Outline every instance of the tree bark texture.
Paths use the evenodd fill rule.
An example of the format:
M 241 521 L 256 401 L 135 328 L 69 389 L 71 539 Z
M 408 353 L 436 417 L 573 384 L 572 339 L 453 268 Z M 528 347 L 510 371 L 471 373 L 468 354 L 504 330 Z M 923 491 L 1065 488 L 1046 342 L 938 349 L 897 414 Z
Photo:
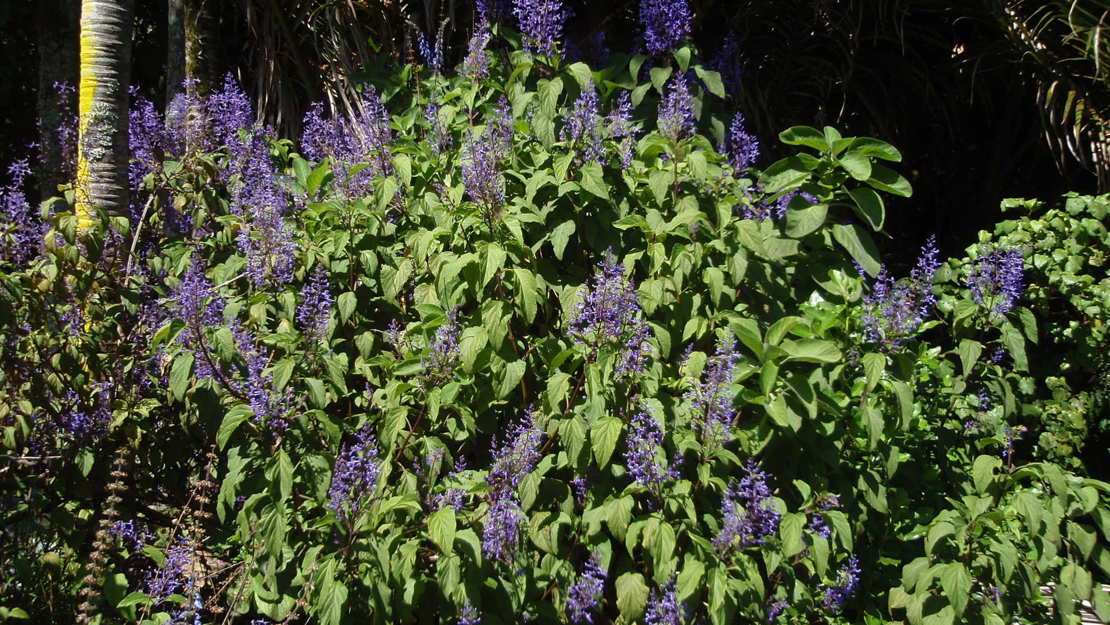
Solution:
M 167 28 L 166 32 L 167 52 L 165 67 L 165 101 L 167 109 L 177 94 L 181 93 L 186 75 L 185 34 L 185 0 L 167 0 Z
M 71 123 L 69 118 L 76 109 L 75 92 L 57 88 L 64 85 L 74 89 L 78 79 L 78 53 L 77 48 L 80 13 L 80 0 L 39 0 L 35 7 L 35 17 L 39 62 L 37 101 L 39 145 L 41 165 L 38 171 L 41 199 L 45 200 L 57 194 L 57 185 L 72 181 L 75 154 L 71 150 L 74 146 L 71 139 L 67 140 L 65 129 Z
M 193 97 L 205 97 L 217 86 L 219 79 L 218 73 L 219 51 L 218 21 L 215 12 L 218 7 L 213 0 L 181 0 L 184 5 L 185 20 L 183 33 L 184 41 L 184 61 L 185 79 L 189 80 L 190 90 L 189 95 Z
M 85 232 L 95 224 L 97 208 L 111 215 L 126 215 L 128 208 L 128 144 L 127 119 L 130 70 L 132 0 L 82 0 L 80 32 L 80 76 L 78 104 L 78 143 L 75 208 L 78 232 Z

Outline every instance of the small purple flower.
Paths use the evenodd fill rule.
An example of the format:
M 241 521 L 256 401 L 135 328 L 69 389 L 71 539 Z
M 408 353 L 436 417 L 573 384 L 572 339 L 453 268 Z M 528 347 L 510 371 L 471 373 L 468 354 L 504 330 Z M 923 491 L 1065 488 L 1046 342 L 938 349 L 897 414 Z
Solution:
M 698 383 L 686 393 L 685 397 L 690 403 L 695 416 L 695 421 L 704 445 L 710 450 L 718 448 L 731 440 L 732 423 L 736 415 L 736 410 L 733 405 L 730 389 L 741 356 L 736 350 L 736 338 L 722 338 L 717 343 L 716 352 L 709 360 Z
M 587 481 L 584 477 L 578 476 L 569 481 L 576 501 L 580 505 L 585 503 L 588 493 L 588 485 Z
M 1020 296 L 1023 290 L 1023 259 L 1021 251 L 1015 248 L 1005 249 L 987 248 L 979 257 L 969 273 L 967 281 L 975 302 L 989 306 L 995 313 L 1004 314 L 1012 310 L 1014 303 Z
M 205 269 L 199 257 L 194 257 L 177 286 L 171 291 L 168 306 L 171 313 L 185 322 L 185 328 L 179 336 L 178 340 L 196 350 L 201 342 L 203 330 L 223 323 L 224 301 L 215 292 L 212 284 L 205 275 Z
M 620 159 L 620 166 L 625 169 L 631 166 L 635 148 L 637 131 L 632 121 L 632 105 L 630 92 L 622 91 L 618 98 L 616 107 L 612 110 L 606 118 L 609 137 L 618 142 L 617 153 Z
M 252 129 L 255 121 L 255 117 L 252 104 L 231 74 L 226 74 L 222 88 L 209 96 L 206 105 L 206 114 L 211 123 L 216 144 L 231 146 L 239 141 L 239 131 Z
M 373 496 L 380 473 L 380 463 L 375 439 L 366 424 L 354 434 L 354 440 L 343 444 L 337 457 L 330 488 L 328 508 L 337 514 L 338 518 L 344 520 L 356 517 L 365 503 Z
M 389 146 L 393 139 L 390 119 L 379 94 L 373 87 L 367 87 L 361 100 L 345 115 L 334 115 L 329 119 L 324 119 L 322 103 L 315 103 L 305 116 L 301 144 L 305 156 L 311 160 L 320 161 L 331 156 L 336 189 L 348 197 L 361 197 L 373 193 L 373 180 L 377 177 L 390 175 L 393 171 Z
M 570 116 L 565 119 L 565 124 L 560 136 L 560 140 L 569 143 L 576 153 L 576 161 L 580 164 L 588 162 L 600 162 L 602 154 L 602 136 L 601 116 L 599 110 L 598 95 L 591 79 L 576 100 Z
M 634 285 L 624 277 L 623 266 L 609 249 L 593 275 L 592 286 L 578 303 L 572 316 L 568 322 L 570 337 L 591 347 L 590 359 L 596 359 L 598 349 L 604 346 L 614 346 L 617 351 L 616 373 L 618 378 L 626 377 L 644 371 L 651 332 L 641 309 Z
M 658 421 L 642 410 L 633 417 L 630 424 L 632 429 L 627 438 L 627 447 L 624 457 L 628 472 L 637 483 L 650 487 L 660 484 L 671 476 L 656 458 L 663 442 L 663 434 Z
M 442 70 L 443 62 L 443 39 L 441 30 L 437 35 L 433 46 L 428 42 L 423 32 L 418 33 L 418 48 L 426 66 L 434 73 L 438 73 Z
M 491 452 L 494 460 L 486 480 L 493 494 L 510 493 L 533 468 L 540 457 L 539 447 L 543 437 L 543 433 L 535 422 L 536 413 L 530 409 L 517 424 L 508 427 L 505 438 L 499 440 L 496 435 L 492 441 Z
M 117 537 L 126 544 L 129 550 L 135 552 L 141 550 L 146 544 L 149 537 L 148 533 L 144 530 L 136 525 L 134 521 L 118 521 L 108 528 L 108 532 Z
M 458 323 L 458 309 L 453 309 L 447 315 L 446 322 L 437 328 L 427 356 L 422 356 L 422 365 L 427 373 L 435 377 L 444 377 L 452 371 L 459 358 L 460 349 L 459 340 L 462 333 Z
M 296 320 L 304 335 L 314 340 L 322 340 L 333 309 L 334 299 L 331 294 L 327 271 L 322 264 L 317 264 L 316 269 L 301 291 L 301 302 L 296 311 Z
M 457 625 L 480 625 L 481 619 L 476 609 L 469 600 L 464 605 L 459 614 Z
M 675 142 L 682 140 L 693 133 L 696 123 L 693 99 L 689 91 L 687 79 L 685 73 L 676 73 L 669 83 L 668 88 L 661 101 L 658 110 L 657 122 L 659 133 Z
M 520 507 L 513 496 L 509 494 L 494 497 L 487 511 L 483 527 L 482 550 L 485 557 L 506 564 L 511 564 L 519 538 L 519 527 L 523 517 Z
M 160 166 L 167 152 L 172 152 L 171 138 L 167 131 L 161 113 L 157 110 L 152 102 L 141 96 L 136 96 L 128 115 L 129 126 L 128 139 L 131 157 L 128 175 L 130 190 L 137 190 L 145 175 Z
M 37 222 L 23 189 L 25 179 L 31 172 L 26 160 L 18 160 L 9 165 L 7 172 L 9 177 L 8 185 L 0 186 L 0 261 L 12 262 L 18 267 L 22 267 L 40 251 L 42 227 Z
M 641 0 L 639 12 L 640 23 L 643 29 L 643 38 L 647 51 L 651 54 L 659 54 L 668 52 L 678 47 L 690 34 L 691 13 L 687 0 Z
M 513 134 L 512 120 L 507 101 L 503 99 L 495 109 L 494 114 L 486 124 L 481 133 L 472 133 L 463 147 L 461 169 L 465 188 L 472 200 L 480 204 L 487 219 L 492 221 L 493 216 L 497 214 L 505 199 L 505 179 L 501 169 L 502 163 L 508 159 L 511 153 Z
M 776 622 L 778 617 L 790 606 L 789 601 L 785 600 L 779 600 L 772 603 L 768 606 L 767 618 L 770 623 Z
M 461 65 L 460 75 L 472 80 L 484 80 L 489 74 L 490 56 L 486 49 L 491 37 L 489 21 L 482 20 L 468 42 L 467 54 Z
M 822 604 L 825 610 L 834 613 L 839 612 L 848 598 L 852 596 L 859 585 L 861 570 L 858 558 L 852 555 L 838 573 L 837 582 L 831 586 L 822 586 L 823 597 Z
M 724 521 L 720 532 L 713 542 L 716 549 L 725 550 L 733 548 L 738 540 L 742 548 L 764 544 L 768 537 L 776 534 L 782 514 L 775 508 L 767 481 L 767 474 L 752 460 L 744 466 L 745 475 L 738 484 L 731 485 L 726 489 L 722 503 Z
M 521 32 L 524 36 L 524 47 L 529 53 L 545 56 L 551 56 L 556 52 L 556 48 L 562 41 L 564 23 L 569 16 L 569 12 L 561 0 L 513 0 L 513 12 L 519 22 Z
M 568 592 L 566 608 L 573 623 L 592 623 L 593 613 L 596 609 L 603 594 L 606 571 L 601 568 L 598 555 L 594 553 L 587 562 L 585 569 L 575 583 Z
M 648 601 L 644 621 L 645 625 L 681 625 L 687 615 L 684 605 L 680 604 L 677 597 L 676 580 L 673 576 L 670 581 L 661 588 L 653 590 Z
M 882 344 L 885 349 L 896 348 L 913 334 L 930 313 L 935 302 L 935 297 L 932 292 L 934 276 L 939 265 L 935 237 L 930 237 L 923 248 L 916 265 L 908 279 L 894 281 L 884 266 L 876 278 L 869 294 L 864 297 L 862 320 L 867 340 Z
M 722 150 L 727 156 L 735 174 L 738 174 L 749 168 L 754 166 L 760 155 L 759 139 L 747 131 L 745 116 L 741 112 L 737 112 L 732 120 L 729 130 L 726 147 Z
M 187 540 L 182 537 L 178 537 L 178 541 L 165 551 L 166 560 L 164 565 L 147 573 L 145 580 L 146 594 L 152 598 L 156 603 L 162 602 L 171 595 L 179 592 L 187 581 L 188 575 L 187 570 L 192 560 L 193 555 Z
M 506 21 L 512 13 L 512 4 L 511 0 L 475 0 L 475 9 L 478 16 L 479 23 L 500 23 Z
M 438 103 L 434 100 L 429 100 L 425 108 L 425 118 L 428 124 L 429 130 L 427 137 L 427 142 L 434 155 L 439 156 L 444 154 L 452 147 L 452 138 L 446 129 L 441 118 L 440 109 Z
M 246 383 L 238 390 L 245 395 L 253 412 L 253 419 L 255 423 L 279 430 L 285 428 L 285 422 L 281 419 L 288 411 L 287 402 L 290 398 L 291 391 L 287 390 L 285 397 L 276 396 L 272 375 L 265 372 L 270 359 L 269 354 L 260 349 L 259 342 L 253 332 L 236 323 L 232 328 L 232 334 L 240 354 L 246 362 Z

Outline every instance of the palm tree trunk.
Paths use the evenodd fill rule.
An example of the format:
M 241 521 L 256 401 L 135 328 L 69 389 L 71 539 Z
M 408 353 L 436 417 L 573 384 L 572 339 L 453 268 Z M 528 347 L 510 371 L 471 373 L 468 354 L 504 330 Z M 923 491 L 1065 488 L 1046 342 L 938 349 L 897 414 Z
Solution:
M 87 232 L 96 222 L 96 210 L 102 210 L 110 215 L 126 215 L 128 207 L 128 184 L 127 177 L 128 155 L 127 114 L 130 72 L 132 0 L 82 0 L 80 34 L 80 77 L 78 103 L 78 151 L 75 208 L 78 232 Z
M 186 76 L 185 35 L 185 0 L 167 0 L 167 9 L 166 13 L 167 21 L 167 54 L 165 67 L 166 107 L 168 108 L 176 95 L 182 91 L 182 84 Z

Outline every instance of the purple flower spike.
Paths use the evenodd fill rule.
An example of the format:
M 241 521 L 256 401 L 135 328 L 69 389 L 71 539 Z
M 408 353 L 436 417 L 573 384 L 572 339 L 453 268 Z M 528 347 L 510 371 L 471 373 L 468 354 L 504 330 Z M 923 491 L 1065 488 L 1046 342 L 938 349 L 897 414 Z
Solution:
M 329 508 L 341 519 L 355 518 L 373 494 L 380 474 L 380 463 L 375 439 L 367 426 L 363 426 L 355 435 L 354 440 L 343 444 L 337 457 L 331 485 L 329 491 Z
M 724 550 L 734 548 L 738 539 L 741 549 L 766 543 L 766 538 L 775 534 L 781 519 L 781 514 L 774 506 L 767 480 L 767 475 L 754 461 L 750 461 L 744 466 L 745 475 L 738 484 L 729 486 L 726 490 L 722 504 L 724 515 L 724 522 L 719 534 L 712 542 L 717 549 Z
M 482 549 L 484 556 L 507 565 L 512 562 L 519 537 L 519 527 L 523 517 L 520 507 L 513 496 L 494 497 L 487 512 L 483 528 Z
M 492 35 L 488 21 L 482 20 L 469 40 L 466 56 L 461 64 L 460 74 L 471 80 L 483 80 L 488 77 L 489 73 L 490 56 L 486 49 Z
M 593 613 L 596 609 L 603 594 L 606 571 L 601 568 L 598 556 L 595 552 L 588 560 L 584 571 L 568 592 L 567 608 L 571 621 L 578 624 L 593 622 Z
M 327 271 L 322 264 L 318 264 L 311 278 L 305 285 L 301 293 L 301 303 L 296 312 L 296 319 L 304 335 L 314 340 L 322 340 L 334 305 L 334 299 L 331 294 Z
M 623 274 L 623 266 L 609 250 L 593 275 L 592 286 L 578 304 L 572 317 L 568 322 L 570 337 L 591 347 L 590 359 L 596 359 L 598 349 L 604 346 L 614 346 L 617 351 L 616 373 L 619 379 L 644 371 L 651 332 L 641 309 L 634 285 Z
M 989 248 L 981 254 L 972 268 L 967 279 L 967 283 L 976 302 L 988 306 L 996 313 L 1004 314 L 1010 311 L 1023 291 L 1023 259 L 1021 251 L 1017 249 L 1001 249 Z
M 760 155 L 760 147 L 758 139 L 747 131 L 746 120 L 742 113 L 737 112 L 731 123 L 727 139 L 727 146 L 722 151 L 727 155 L 735 175 L 755 165 Z
M 552 56 L 556 51 L 557 45 L 562 42 L 563 25 L 570 13 L 564 6 L 562 0 L 513 0 L 513 13 L 518 18 L 521 32 L 524 36 L 524 47 L 529 53 L 545 56 Z
M 458 617 L 457 625 L 480 625 L 481 621 L 480 616 L 474 606 L 468 601 L 467 601 L 461 610 Z
M 661 588 L 653 591 L 649 599 L 644 617 L 644 625 L 681 625 L 686 616 L 685 607 L 678 602 L 676 587 L 676 579 L 672 577 L 670 581 Z
M 822 604 L 825 610 L 834 613 L 839 612 L 848 598 L 852 596 L 859 585 L 861 570 L 858 558 L 852 555 L 838 573 L 837 583 L 831 586 L 822 586 L 823 594 Z
M 659 105 L 657 124 L 660 134 L 676 142 L 681 140 L 693 133 L 696 123 L 693 98 L 690 93 L 686 76 L 682 73 L 676 73 L 669 83 L 668 89 Z
M 632 122 L 632 105 L 630 92 L 624 91 L 619 96 L 616 107 L 610 112 L 606 119 L 609 136 L 618 142 L 617 154 L 620 159 L 620 167 L 627 168 L 631 166 L 635 148 L 637 131 Z
M 427 356 L 422 357 L 422 365 L 427 373 L 435 377 L 445 377 L 452 371 L 458 360 L 460 349 L 459 340 L 462 333 L 458 323 L 458 312 L 456 308 L 448 313 L 446 322 L 437 328 L 434 338 Z
M 668 52 L 678 47 L 690 34 L 691 13 L 687 0 L 640 0 L 640 23 L 644 30 L 643 35 L 645 45 L 649 54 L 659 54 Z
M 718 448 L 731 440 L 731 430 L 736 411 L 733 405 L 730 390 L 737 365 L 741 357 L 736 350 L 736 339 L 730 338 L 718 340 L 716 352 L 709 360 L 698 384 L 688 391 L 685 397 L 690 402 L 695 415 L 695 419 L 704 446 L 711 450 Z
M 642 410 L 633 417 L 630 424 L 632 428 L 627 439 L 627 448 L 624 457 L 628 472 L 637 483 L 650 487 L 660 484 L 672 476 L 656 458 L 663 442 L 663 433 L 657 420 Z
M 560 140 L 569 143 L 576 152 L 576 161 L 580 164 L 588 162 L 600 162 L 602 154 L 602 134 L 601 119 L 597 92 L 591 80 L 583 90 L 575 103 L 570 116 L 565 119 L 565 125 L 561 132 Z
M 930 237 L 908 279 L 894 281 L 884 266 L 876 278 L 868 295 L 864 297 L 862 320 L 866 339 L 883 345 L 884 349 L 892 349 L 898 347 L 913 334 L 929 315 L 935 302 L 935 297 L 932 293 L 934 276 L 939 265 L 935 237 Z
M 34 217 L 32 209 L 23 189 L 25 179 L 31 172 L 26 160 L 12 162 L 8 169 L 9 183 L 0 187 L 0 261 L 12 262 L 17 266 L 23 266 L 38 253 L 41 247 L 41 242 L 35 239 L 41 239 L 42 228 Z

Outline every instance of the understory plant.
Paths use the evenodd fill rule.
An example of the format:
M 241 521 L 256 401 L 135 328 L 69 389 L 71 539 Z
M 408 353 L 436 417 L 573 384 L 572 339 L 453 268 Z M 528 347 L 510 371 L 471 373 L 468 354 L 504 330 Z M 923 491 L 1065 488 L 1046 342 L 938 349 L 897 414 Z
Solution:
M 32 209 L 21 193 L 22 167 L 1 190 L 0 271 L 2 482 L 0 620 L 120 623 L 734 623 L 956 623 L 1073 622 L 1081 601 L 1108 619 L 1110 490 L 1076 455 L 1106 385 L 1088 385 L 1086 355 L 1103 346 L 1106 286 L 1094 268 L 1104 263 L 1106 198 L 1068 198 L 1069 228 L 1049 216 L 1006 222 L 959 258 L 943 260 L 931 240 L 908 271 L 883 266 L 876 243 L 890 198 L 911 196 L 898 149 L 881 140 L 808 127 L 789 128 L 778 136 L 789 155 L 760 169 L 760 147 L 728 100 L 719 74 L 703 65 L 670 14 L 644 1 L 654 29 L 647 54 L 615 55 L 600 69 L 563 57 L 552 2 L 513 2 L 525 38 L 493 20 L 481 22 L 457 76 L 432 65 L 405 65 L 346 111 L 310 110 L 301 138 L 275 138 L 231 79 L 209 98 L 183 98 L 167 120 L 151 108 L 136 116 L 150 145 L 134 152 L 132 215 L 104 215 L 88 235 L 76 235 L 72 193 Z M 1065 374 L 1041 376 L 1042 349 Z

